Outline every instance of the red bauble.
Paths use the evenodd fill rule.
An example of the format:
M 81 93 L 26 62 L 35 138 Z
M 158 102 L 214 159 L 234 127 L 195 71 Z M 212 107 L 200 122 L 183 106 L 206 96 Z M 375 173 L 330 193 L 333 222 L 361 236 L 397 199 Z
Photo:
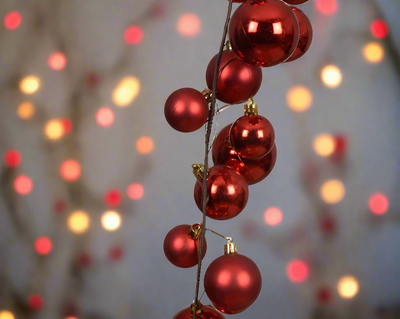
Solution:
M 206 305 L 202 306 L 202 313 L 196 315 L 196 319 L 225 319 L 225 317 L 219 312 L 212 307 L 212 306 L 211 306 Z M 182 310 L 176 314 L 173 318 L 174 319 L 192 319 L 193 317 L 190 306 L 189 307 Z
M 296 48 L 299 38 L 299 26 L 295 15 L 290 7 L 280 0 L 249 0 L 237 8 L 232 17 L 229 28 L 229 39 L 233 50 L 237 56 L 252 65 L 264 67 L 268 67 L 276 65 L 284 61 L 291 56 Z
M 195 240 L 190 237 L 189 234 L 191 227 L 190 225 L 179 225 L 169 231 L 165 238 L 163 247 L 165 255 L 169 261 L 173 264 L 178 267 L 184 268 L 188 268 L 197 265 L 198 261 L 198 255 L 200 248 L 200 239 Z M 203 259 L 207 249 L 207 244 L 205 240 Z
M 309 0 L 285 0 L 283 1 L 291 5 L 297 5 L 302 4 L 308 1 Z
M 224 313 L 231 314 L 236 314 L 242 312 L 252 304 L 257 298 L 261 290 L 262 282 L 261 274 L 256 264 L 249 258 L 243 255 L 236 253 L 230 253 L 222 256 L 214 260 L 210 265 L 205 273 L 204 282 L 205 290 L 209 299 L 218 310 Z
M 293 61 L 296 60 L 305 54 L 309 48 L 311 44 L 313 35 L 313 31 L 311 23 L 307 16 L 300 9 L 293 7 L 291 8 L 295 14 L 299 24 L 299 40 L 296 48 L 292 55 L 285 62 Z
M 191 132 L 195 131 L 204 125 L 208 118 L 209 112 L 208 103 L 202 93 L 192 88 L 182 88 L 172 93 L 168 98 L 165 104 L 164 112 L 167 122 L 175 129 L 181 132 Z
M 237 58 L 236 54 L 230 50 L 225 50 L 222 54 L 219 70 L 216 93 L 216 98 L 224 103 L 235 104 L 241 103 L 246 101 L 257 93 L 261 85 L 262 79 L 262 70 L 258 67 L 250 65 Z M 208 65 L 206 73 L 206 80 L 208 88 L 212 90 L 217 57 L 219 55 L 215 55 L 211 60 Z
M 244 115 L 234 122 L 230 130 L 230 141 L 232 146 L 238 155 L 246 159 L 257 159 L 266 155 L 271 151 L 275 141 L 275 133 L 272 124 L 265 117 L 258 115 Z
M 233 169 L 223 165 L 216 165 L 210 169 L 208 174 L 207 189 L 209 195 L 209 199 L 207 203 L 207 216 L 213 219 L 220 220 L 225 220 L 230 219 L 238 215 L 243 210 L 247 203 L 248 197 L 248 185 L 243 177 Z M 194 194 L 195 201 L 201 212 L 202 210 L 202 184 L 198 181 L 195 183 Z

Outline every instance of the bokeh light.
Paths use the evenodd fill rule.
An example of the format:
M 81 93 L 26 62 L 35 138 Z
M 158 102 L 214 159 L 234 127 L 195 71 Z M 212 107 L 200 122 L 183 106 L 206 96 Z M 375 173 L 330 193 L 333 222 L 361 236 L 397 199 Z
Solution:
M 288 105 L 290 109 L 297 112 L 301 112 L 305 111 L 309 109 L 312 103 L 312 94 L 310 90 L 306 87 L 302 86 L 295 86 L 290 89 L 287 94 L 286 100 Z
M 112 94 L 112 99 L 115 104 L 122 107 L 127 106 L 138 96 L 140 89 L 140 82 L 137 78 L 132 76 L 124 77 L 114 90 Z
M 386 213 L 389 207 L 389 201 L 387 197 L 384 194 L 380 193 L 376 193 L 370 196 L 369 200 L 368 205 L 371 212 L 376 215 L 382 215 Z
M 117 212 L 113 211 L 108 211 L 104 213 L 101 218 L 101 222 L 104 229 L 109 231 L 113 231 L 117 230 L 120 226 L 121 222 L 121 218 L 119 214 Z
M 12 150 L 7 151 L 4 156 L 4 161 L 7 167 L 14 168 L 19 166 L 21 162 L 21 157 L 20 153 L 16 150 L 12 149 Z
M 24 102 L 20 104 L 17 109 L 17 114 L 21 119 L 26 120 L 31 119 L 35 112 L 35 108 L 33 104 L 29 102 Z
M 75 160 L 65 160 L 60 166 L 60 174 L 62 178 L 68 181 L 73 182 L 79 179 L 79 178 L 81 174 L 81 168 L 79 163 Z
M 64 127 L 62 120 L 58 119 L 52 119 L 47 122 L 45 126 L 45 135 L 50 139 L 55 140 L 59 139 L 63 136 L 65 132 Z
M 90 225 L 90 221 L 89 217 L 87 213 L 83 211 L 75 211 L 69 216 L 67 224 L 68 224 L 68 228 L 73 232 L 78 234 L 86 232 Z
M 138 26 L 137 26 L 134 25 L 127 28 L 124 33 L 124 38 L 126 42 L 127 43 L 132 45 L 140 43 L 143 39 L 143 30 Z
M 46 255 L 50 253 L 52 249 L 52 243 L 50 239 L 48 237 L 42 236 L 43 237 L 39 237 L 35 242 L 35 249 L 38 254 L 42 255 Z
M 338 9 L 338 5 L 337 0 L 316 0 L 315 3 L 316 8 L 318 12 L 324 15 L 332 15 L 336 13 Z
M 17 11 L 13 11 L 8 13 L 7 13 L 3 21 L 5 28 L 9 30 L 13 30 L 19 27 L 22 21 L 22 19 L 21 14 Z
M 191 37 L 195 36 L 200 32 L 201 26 L 201 22 L 198 16 L 192 13 L 186 13 L 182 15 L 181 15 L 179 19 L 178 20 L 177 25 L 176 27 L 178 32 L 182 35 L 187 37 Z
M 345 188 L 343 183 L 339 180 L 327 180 L 322 186 L 320 192 L 321 197 L 326 203 L 333 204 L 337 203 L 341 201 L 345 195 Z
M 57 213 L 60 214 L 64 213 L 68 205 L 67 204 L 63 199 L 58 199 L 54 202 L 53 206 L 53 210 Z
M 386 37 L 387 36 L 389 32 L 389 28 L 387 24 L 384 20 L 376 19 L 378 20 L 375 20 L 371 23 L 370 28 L 371 33 L 374 37 L 378 39 L 382 39 Z
M 27 76 L 21 80 L 20 85 L 20 89 L 23 93 L 28 94 L 32 94 L 36 92 L 39 89 L 40 83 L 39 79 L 37 77 L 30 75 L 31 76 Z
M 11 312 L 7 310 L 4 310 L 0 311 L 0 319 L 15 319 L 15 318 L 12 312 Z
M 115 246 L 117 247 L 111 247 L 108 252 L 108 255 L 111 260 L 116 261 L 120 260 L 123 257 L 124 253 L 123 249 L 121 247 Z
M 19 175 L 21 176 L 16 177 L 14 181 L 14 188 L 17 193 L 21 195 L 26 195 L 30 193 L 32 191 L 33 187 L 33 183 L 31 179 L 27 176 L 23 175 Z
M 331 88 L 335 88 L 339 86 L 341 84 L 342 80 L 342 75 L 341 71 L 337 66 L 333 65 L 327 65 L 322 69 L 321 74 L 321 78 L 322 82 L 328 87 Z
M 287 275 L 289 279 L 290 280 L 295 283 L 300 283 L 306 280 L 308 276 L 309 272 L 309 269 L 308 264 L 301 260 L 293 260 L 288 263 L 287 268 Z
M 363 49 L 363 55 L 366 60 L 371 63 L 377 63 L 381 62 L 384 57 L 384 50 L 381 44 L 376 42 L 371 42 L 367 44 L 366 44 Z
M 316 297 L 318 302 L 322 304 L 327 304 L 331 301 L 332 297 L 332 295 L 331 290 L 327 287 L 320 287 L 316 292 Z
M 136 143 L 136 147 L 137 151 L 141 154 L 147 154 L 151 153 L 154 147 L 154 143 L 152 139 L 150 137 L 144 136 L 140 138 L 139 138 Z
M 133 200 L 137 200 L 141 199 L 144 194 L 144 189 L 142 185 L 137 183 L 132 183 L 134 184 L 129 185 L 127 189 L 127 196 Z
M 335 139 L 332 135 L 328 134 L 320 134 L 314 139 L 313 146 L 315 152 L 320 156 L 324 157 L 332 155 L 335 149 Z
M 28 304 L 31 309 L 36 311 L 41 309 L 43 305 L 43 299 L 40 295 L 34 294 L 32 295 L 30 295 L 28 299 Z
M 111 108 L 107 107 L 101 107 L 96 113 L 96 121 L 100 126 L 107 127 L 113 124 L 114 120 L 114 113 Z
M 48 65 L 54 70 L 62 70 L 65 66 L 67 62 L 67 60 L 64 54 L 60 52 L 55 52 L 50 55 L 48 59 Z
M 357 294 L 359 290 L 359 285 L 357 279 L 351 276 L 345 276 L 340 279 L 338 285 L 338 290 L 339 294 L 342 298 L 349 299 L 350 299 L 357 295 Z
M 271 226 L 275 226 L 281 223 L 283 217 L 280 209 L 276 207 L 271 207 L 267 209 L 266 209 L 264 213 L 264 219 L 265 223 Z
M 107 205 L 112 206 L 119 206 L 121 202 L 122 198 L 121 193 L 118 189 L 112 189 L 105 193 L 105 201 Z

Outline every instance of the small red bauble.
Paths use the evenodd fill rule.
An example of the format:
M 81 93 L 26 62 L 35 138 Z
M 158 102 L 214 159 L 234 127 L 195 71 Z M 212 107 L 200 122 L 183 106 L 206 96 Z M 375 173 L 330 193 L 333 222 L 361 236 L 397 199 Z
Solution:
M 275 133 L 272 124 L 265 117 L 258 115 L 244 115 L 234 122 L 230 130 L 230 141 L 232 146 L 239 156 L 248 159 L 257 159 L 266 155 L 271 151 L 275 141 Z
M 309 48 L 311 44 L 313 35 L 313 31 L 311 23 L 307 16 L 300 9 L 293 7 L 291 8 L 295 14 L 299 24 L 299 40 L 296 48 L 292 55 L 285 62 L 293 61 L 296 60 L 305 54 Z
M 248 185 L 243 177 L 233 169 L 223 165 L 216 165 L 210 169 L 208 174 L 207 189 L 209 195 L 209 199 L 207 203 L 207 216 L 213 219 L 220 220 L 225 220 L 230 219 L 238 215 L 243 210 L 247 203 L 249 191 L 248 190 Z M 202 182 L 198 181 L 195 183 L 194 194 L 194 198 L 198 207 L 202 212 Z
M 233 50 L 237 56 L 249 64 L 262 67 L 268 67 L 276 65 L 283 62 L 290 57 L 296 48 L 299 38 L 299 26 L 295 15 L 289 6 L 280 0 L 248 0 L 237 8 L 232 16 L 229 28 L 229 39 Z
M 308 1 L 309 0 L 285 0 L 283 1 L 291 5 L 297 5 L 302 4 Z
M 163 247 L 165 255 L 170 262 L 177 267 L 186 268 L 192 267 L 198 264 L 198 255 L 200 248 L 200 239 L 194 240 L 188 235 L 191 229 L 191 225 L 179 225 L 169 231 L 165 238 Z M 204 250 L 202 258 L 204 258 L 207 248 L 207 244 L 205 240 Z
M 249 258 L 243 255 L 236 253 L 228 253 L 214 260 L 210 265 L 205 273 L 204 282 L 205 290 L 209 299 L 218 310 L 224 313 L 231 314 L 236 314 L 241 312 L 248 308 L 257 298 L 261 290 L 262 282 L 261 274 L 256 264 Z
M 225 317 L 211 306 L 205 305 L 201 305 L 201 311 L 195 311 L 197 312 L 196 319 L 225 319 Z M 176 314 L 173 318 L 174 319 L 193 319 L 193 315 L 191 311 L 191 307 L 189 307 L 182 310 Z
M 165 104 L 164 112 L 167 122 L 176 130 L 182 132 L 191 132 L 195 131 L 204 125 L 208 118 L 209 112 L 208 103 L 202 93 L 192 88 L 182 88 L 172 93 L 168 98 Z
M 262 79 L 262 70 L 258 67 L 250 65 L 237 58 L 236 54 L 230 50 L 225 50 L 222 54 L 219 70 L 216 92 L 216 98 L 224 103 L 235 104 L 244 102 L 257 93 L 261 85 Z M 217 57 L 219 55 L 215 55 L 211 60 L 208 65 L 206 73 L 206 80 L 208 88 L 212 90 Z

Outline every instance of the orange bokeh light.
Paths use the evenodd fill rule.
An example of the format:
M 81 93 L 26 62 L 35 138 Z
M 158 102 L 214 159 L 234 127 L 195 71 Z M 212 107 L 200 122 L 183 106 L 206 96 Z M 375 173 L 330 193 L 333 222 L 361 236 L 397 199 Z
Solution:
M 144 194 L 144 189 L 142 185 L 137 183 L 132 183 L 134 184 L 129 185 L 127 189 L 127 196 L 133 200 L 137 200 L 141 198 Z
M 150 137 L 144 136 L 140 138 L 139 138 L 136 143 L 136 147 L 139 153 L 143 154 L 147 154 L 151 153 L 154 147 L 154 145 L 153 141 Z
M 66 160 L 61 164 L 60 169 L 60 174 L 62 178 L 68 181 L 73 182 L 79 179 L 79 178 L 81 174 L 81 168 L 79 163 L 75 160 Z
M 318 12 L 324 15 L 332 15 L 337 12 L 338 8 L 338 4 L 336 0 L 316 0 L 315 2 L 316 8 Z
M 201 26 L 201 22 L 197 15 L 196 15 L 192 13 L 186 13 L 182 15 L 181 15 L 177 23 L 177 31 L 182 35 L 187 37 L 191 37 L 195 36 L 200 32 Z
M 22 195 L 26 195 L 30 193 L 32 191 L 33 187 L 33 183 L 31 179 L 27 176 L 23 175 L 19 175 L 14 181 L 14 188 L 17 193 Z
M 107 107 L 103 107 L 99 109 L 96 114 L 96 120 L 98 124 L 99 125 L 105 127 L 112 125 L 114 121 L 114 113 L 111 108 Z
M 271 226 L 275 226 L 281 223 L 282 219 L 282 213 L 280 209 L 276 207 L 269 207 L 264 213 L 264 219 L 265 223 Z
M 389 201 L 387 197 L 384 194 L 380 193 L 376 193 L 372 195 L 371 196 L 368 203 L 369 208 L 372 213 L 376 215 L 382 215 L 386 213 L 389 207 Z
M 21 157 L 20 153 L 16 150 L 10 150 L 6 152 L 4 156 L 4 161 L 7 166 L 11 168 L 13 168 L 18 167 L 21 162 Z
M 55 52 L 50 55 L 48 59 L 48 65 L 54 70 L 62 70 L 65 66 L 67 62 L 67 60 L 64 54 L 60 52 Z
M 301 260 L 293 260 L 288 263 L 287 268 L 287 275 L 289 279 L 293 282 L 298 283 L 302 282 L 306 280 L 309 274 L 309 269 L 308 264 Z
M 42 255 L 46 255 L 50 253 L 52 249 L 52 243 L 50 239 L 48 237 L 42 236 L 43 237 L 39 237 L 35 242 L 35 249 L 38 254 Z
M 22 19 L 21 14 L 17 11 L 11 11 L 13 12 L 9 12 L 5 17 L 3 22 L 6 29 L 11 30 L 18 28 L 22 21 Z
M 124 35 L 125 42 L 132 45 L 140 43 L 143 39 L 143 33 L 142 29 L 138 26 L 131 26 L 126 29 Z

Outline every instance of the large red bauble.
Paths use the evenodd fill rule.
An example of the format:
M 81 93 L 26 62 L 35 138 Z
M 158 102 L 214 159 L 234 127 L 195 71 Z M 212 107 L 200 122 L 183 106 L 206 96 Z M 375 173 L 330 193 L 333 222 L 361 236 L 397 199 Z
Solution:
M 285 62 L 293 61 L 296 60 L 305 54 L 309 48 L 311 44 L 313 35 L 313 31 L 311 23 L 307 16 L 299 9 L 295 7 L 291 7 L 291 8 L 295 14 L 299 24 L 299 40 L 296 48 L 292 55 Z
M 246 101 L 257 93 L 262 83 L 262 70 L 258 67 L 250 65 L 237 58 L 236 54 L 230 50 L 225 50 L 222 54 L 219 70 L 216 92 L 216 98 L 224 103 L 235 104 L 241 103 Z M 208 88 L 212 90 L 217 57 L 219 55 L 215 55 L 211 60 L 208 65 L 206 73 L 206 80 Z
M 308 1 L 309 0 L 285 0 L 283 1 L 291 5 L 297 5 L 302 4 Z
M 220 220 L 228 220 L 238 215 L 243 210 L 247 203 L 249 193 L 248 190 L 248 185 L 243 177 L 233 169 L 223 165 L 217 165 L 209 169 L 207 184 L 207 190 L 209 195 L 209 199 L 207 203 L 207 216 L 213 219 Z M 196 180 L 194 191 L 194 198 L 198 207 L 202 212 L 202 183 Z
M 225 319 L 225 317 L 219 312 L 212 307 L 212 306 L 211 306 L 206 305 L 202 306 L 203 313 L 202 314 L 198 314 L 196 315 L 196 319 Z M 191 308 L 189 307 L 182 310 L 176 314 L 173 318 L 174 319 L 193 319 L 193 316 L 191 312 Z
M 169 261 L 177 267 L 186 268 L 192 267 L 198 264 L 198 255 L 200 248 L 200 239 L 195 240 L 189 237 L 189 234 L 191 227 L 190 225 L 179 225 L 169 231 L 164 240 L 164 244 L 163 246 L 165 255 Z M 202 258 L 204 258 L 207 248 L 207 244 L 205 240 L 204 246 L 204 250 Z
M 208 297 L 215 307 L 221 312 L 229 314 L 236 314 L 242 312 L 252 304 L 257 298 L 261 290 L 262 284 L 262 279 L 261 274 L 256 264 L 249 258 L 243 255 L 236 253 L 230 253 L 222 256 L 214 260 L 207 269 L 204 279 L 204 286 Z
M 164 113 L 167 121 L 175 130 L 182 132 L 191 132 L 195 131 L 204 125 L 208 118 L 209 112 L 208 103 L 202 93 L 192 88 L 182 88 L 172 93 L 168 98 L 165 104 Z
M 232 146 L 239 156 L 248 159 L 257 159 L 264 156 L 270 152 L 275 142 L 275 135 L 273 127 L 269 120 L 262 116 L 258 115 L 244 115 L 234 122 L 230 130 L 230 141 Z
M 289 6 L 280 0 L 248 0 L 237 8 L 232 17 L 229 28 L 229 39 L 233 50 L 237 56 L 252 65 L 264 67 L 268 67 L 276 65 L 284 61 L 292 55 L 297 45 L 299 37 L 299 26 L 295 15 Z

